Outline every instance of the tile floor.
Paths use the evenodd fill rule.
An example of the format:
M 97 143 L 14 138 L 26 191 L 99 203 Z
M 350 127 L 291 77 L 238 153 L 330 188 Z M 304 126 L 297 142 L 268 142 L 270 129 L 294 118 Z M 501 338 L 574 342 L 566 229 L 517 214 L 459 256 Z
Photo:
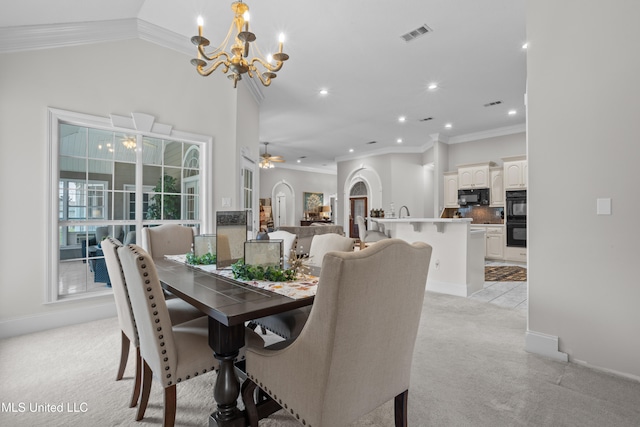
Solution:
M 517 281 L 515 282 L 485 282 L 484 289 L 474 293 L 469 298 L 480 301 L 486 302 L 500 306 L 517 310 L 522 310 L 526 311 L 528 309 L 527 298 L 527 281 Z M 489 266 L 500 265 L 516 265 L 526 267 L 526 264 L 495 261 L 486 261 L 485 265 Z

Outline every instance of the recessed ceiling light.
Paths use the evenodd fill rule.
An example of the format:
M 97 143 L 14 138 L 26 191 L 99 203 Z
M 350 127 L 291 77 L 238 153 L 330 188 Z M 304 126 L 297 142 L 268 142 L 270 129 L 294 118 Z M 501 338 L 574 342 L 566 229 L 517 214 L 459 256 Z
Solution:
M 452 124 L 450 123 L 446 123 L 445 126 L 445 128 L 449 129 L 452 128 Z
M 430 83 L 428 87 L 429 90 L 434 90 L 438 88 L 438 84 L 436 83 Z
M 321 94 L 319 95 L 326 95 L 328 94 L 328 90 L 326 89 L 321 89 L 319 93 Z
M 402 123 L 406 121 L 406 117 L 404 116 L 400 116 L 398 119 L 398 121 Z
M 350 153 L 354 152 L 354 149 L 352 148 L 350 149 L 349 150 Z
M 508 113 L 508 115 L 516 115 L 517 113 L 517 111 L 515 110 L 509 110 Z
M 301 163 L 301 159 L 299 159 L 298 158 L 297 163 Z
M 526 42 L 522 45 L 522 49 L 527 49 L 528 47 L 528 42 Z
M 398 138 L 396 142 L 399 144 L 403 142 L 402 138 Z

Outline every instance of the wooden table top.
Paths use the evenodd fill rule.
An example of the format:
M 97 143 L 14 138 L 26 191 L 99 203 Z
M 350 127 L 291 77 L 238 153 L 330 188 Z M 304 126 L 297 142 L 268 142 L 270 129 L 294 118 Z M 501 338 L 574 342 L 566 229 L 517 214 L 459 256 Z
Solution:
M 156 268 L 163 288 L 179 297 L 226 326 L 238 325 L 250 320 L 274 314 L 313 304 L 314 298 L 293 299 L 267 290 L 260 289 L 233 279 L 227 278 L 167 259 L 155 259 Z

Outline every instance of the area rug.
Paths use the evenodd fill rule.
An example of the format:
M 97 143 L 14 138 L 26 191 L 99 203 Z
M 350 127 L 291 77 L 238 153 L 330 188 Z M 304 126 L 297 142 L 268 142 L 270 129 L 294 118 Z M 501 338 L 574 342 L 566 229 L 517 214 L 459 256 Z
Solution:
M 517 266 L 485 266 L 485 282 L 512 281 L 527 281 L 527 269 L 523 267 Z

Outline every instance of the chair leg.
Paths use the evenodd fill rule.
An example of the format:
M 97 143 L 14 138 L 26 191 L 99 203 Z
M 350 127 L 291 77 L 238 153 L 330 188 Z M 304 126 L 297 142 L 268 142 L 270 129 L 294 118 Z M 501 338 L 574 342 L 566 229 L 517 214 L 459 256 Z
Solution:
M 176 386 L 175 384 L 164 389 L 164 416 L 163 427 L 174 427 L 176 414 Z
M 140 353 L 140 348 L 137 346 L 136 351 L 135 361 L 136 360 L 135 372 L 134 387 L 129 407 L 134 407 L 137 405 L 140 394 L 141 385 L 142 379 L 142 366 L 143 362 Z
M 121 331 L 121 355 L 120 362 L 116 379 L 116 381 L 121 380 L 123 376 L 127 363 L 130 345 L 130 341 L 123 331 Z
M 142 393 L 138 410 L 136 418 L 136 422 L 142 420 L 144 416 L 148 402 L 150 391 L 152 379 L 152 373 L 151 369 L 143 359 L 142 388 Z
M 408 390 L 405 390 L 404 392 L 396 396 L 395 399 L 394 411 L 395 415 L 395 427 L 407 427 L 408 394 Z
M 256 405 L 254 398 L 254 392 L 257 386 L 252 380 L 246 379 L 243 383 L 241 389 L 241 393 L 247 415 L 248 423 L 249 427 L 258 427 L 258 413 Z

